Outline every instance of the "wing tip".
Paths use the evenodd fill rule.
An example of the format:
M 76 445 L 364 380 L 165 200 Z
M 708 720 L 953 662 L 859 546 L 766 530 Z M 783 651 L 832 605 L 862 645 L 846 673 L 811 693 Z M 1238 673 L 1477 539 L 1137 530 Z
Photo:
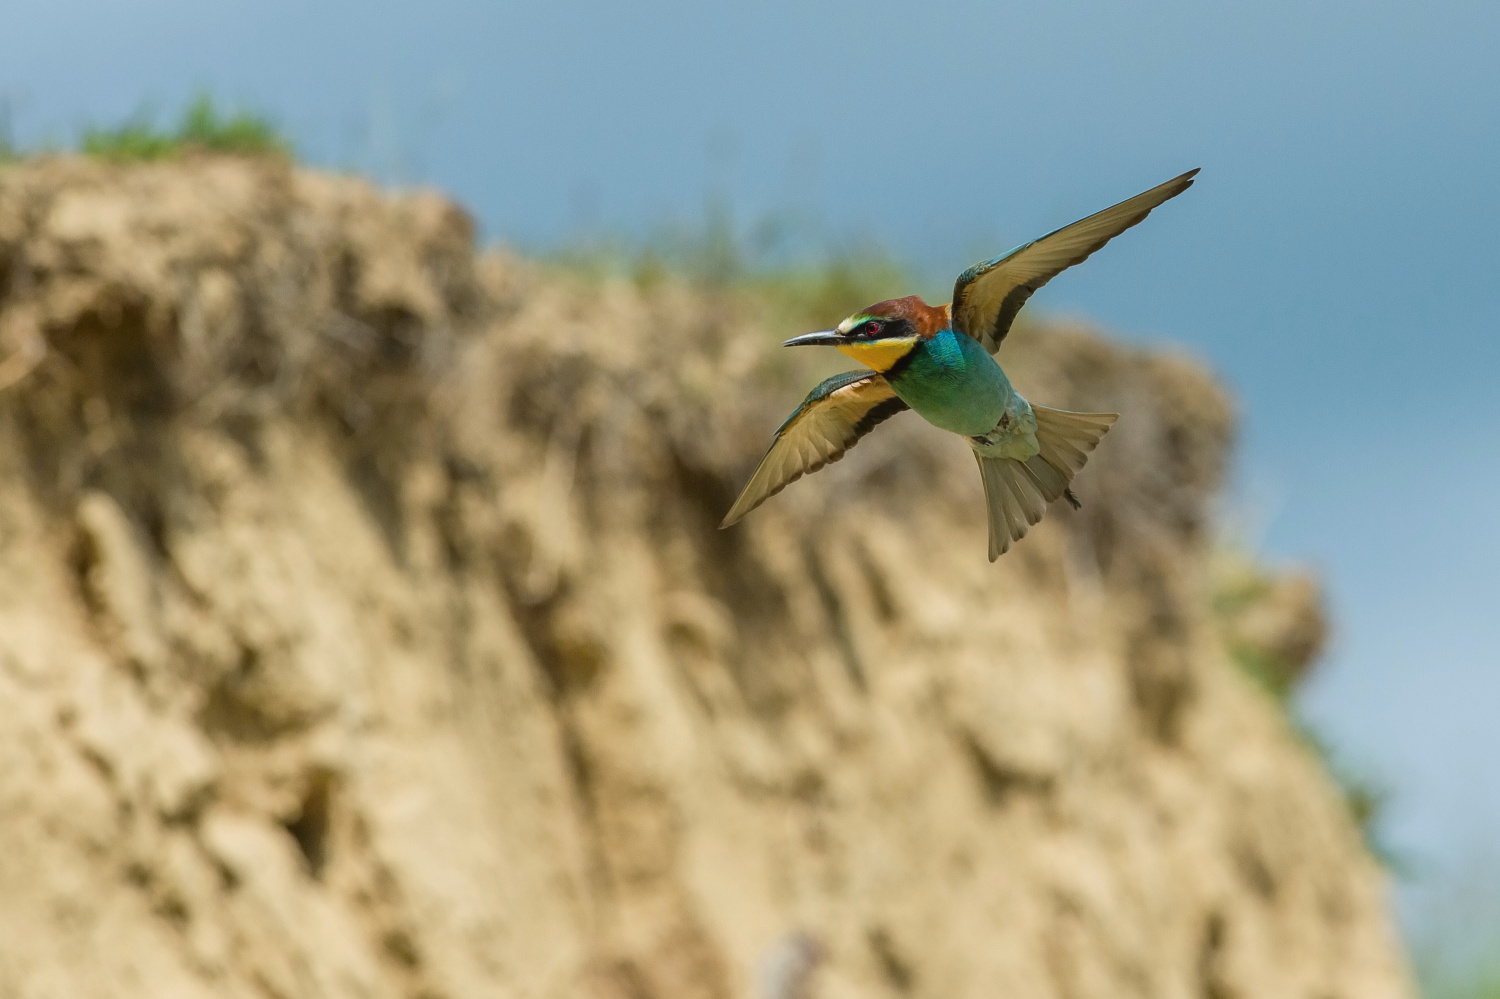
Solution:
M 741 510 L 743 494 L 728 510 L 718 525 L 718 530 L 724 530 L 739 522 L 753 507 Z
M 743 506 L 743 494 L 731 507 L 720 522 L 717 529 L 724 530 L 737 524 L 774 494 L 774 492 L 760 497 L 754 502 Z

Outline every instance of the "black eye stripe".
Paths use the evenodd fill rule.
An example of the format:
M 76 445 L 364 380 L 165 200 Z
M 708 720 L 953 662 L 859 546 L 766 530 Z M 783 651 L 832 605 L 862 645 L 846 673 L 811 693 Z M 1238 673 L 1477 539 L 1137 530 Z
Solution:
M 864 340 L 899 338 L 915 335 L 916 330 L 908 320 L 900 318 L 877 320 L 867 320 L 852 329 L 850 335 L 853 339 Z
M 866 319 L 848 328 L 848 332 L 844 334 L 847 339 L 855 341 L 866 341 L 880 339 L 901 339 L 918 335 L 917 329 L 910 320 L 900 317 L 886 317 L 888 318 Z

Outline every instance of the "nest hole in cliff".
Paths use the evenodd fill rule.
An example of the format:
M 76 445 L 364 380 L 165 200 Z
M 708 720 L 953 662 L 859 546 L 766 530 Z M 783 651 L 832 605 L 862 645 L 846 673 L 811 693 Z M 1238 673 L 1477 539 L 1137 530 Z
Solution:
M 283 826 L 293 839 L 305 861 L 309 874 L 315 879 L 320 878 L 329 858 L 333 789 L 331 775 L 320 772 L 310 777 L 297 814 L 283 822 Z
M 149 303 L 123 291 L 79 315 L 72 323 L 49 330 L 49 344 L 70 365 L 75 385 L 84 393 L 106 398 L 115 411 L 144 415 L 167 415 L 178 401 L 165 369 L 165 360 L 171 349 L 150 334 Z
M 965 732 L 961 739 L 962 749 L 972 768 L 983 802 L 992 809 L 1000 809 L 1010 803 L 1019 794 L 1045 795 L 1052 792 L 1054 783 L 1050 776 L 1030 773 L 1008 765 L 991 752 L 973 732 Z

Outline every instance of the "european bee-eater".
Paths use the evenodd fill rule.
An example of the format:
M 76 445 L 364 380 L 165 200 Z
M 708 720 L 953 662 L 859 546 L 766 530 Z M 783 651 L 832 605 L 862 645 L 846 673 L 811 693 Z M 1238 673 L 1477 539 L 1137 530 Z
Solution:
M 963 272 L 957 279 L 950 306 L 929 306 L 917 295 L 881 302 L 846 318 L 837 327 L 787 339 L 785 346 L 830 345 L 869 368 L 835 375 L 820 383 L 776 432 L 774 442 L 720 526 L 730 526 L 794 480 L 842 457 L 858 440 L 893 415 L 910 408 L 936 426 L 967 438 L 979 463 L 988 507 L 989 559 L 993 562 L 1043 517 L 1047 504 L 1063 496 L 1078 507 L 1069 485 L 1119 414 L 1070 412 L 1033 405 L 1016 392 L 993 357 L 1026 300 L 1053 277 L 1090 256 L 1117 235 L 1145 219 L 1152 209 L 1192 186 L 1195 170 Z

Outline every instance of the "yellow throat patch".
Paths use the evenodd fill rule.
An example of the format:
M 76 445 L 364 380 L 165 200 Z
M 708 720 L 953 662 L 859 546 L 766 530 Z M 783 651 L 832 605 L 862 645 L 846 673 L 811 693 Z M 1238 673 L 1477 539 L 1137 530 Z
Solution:
M 903 357 L 912 350 L 918 341 L 918 336 L 904 338 L 839 344 L 836 348 L 841 352 L 878 372 L 888 371 Z

